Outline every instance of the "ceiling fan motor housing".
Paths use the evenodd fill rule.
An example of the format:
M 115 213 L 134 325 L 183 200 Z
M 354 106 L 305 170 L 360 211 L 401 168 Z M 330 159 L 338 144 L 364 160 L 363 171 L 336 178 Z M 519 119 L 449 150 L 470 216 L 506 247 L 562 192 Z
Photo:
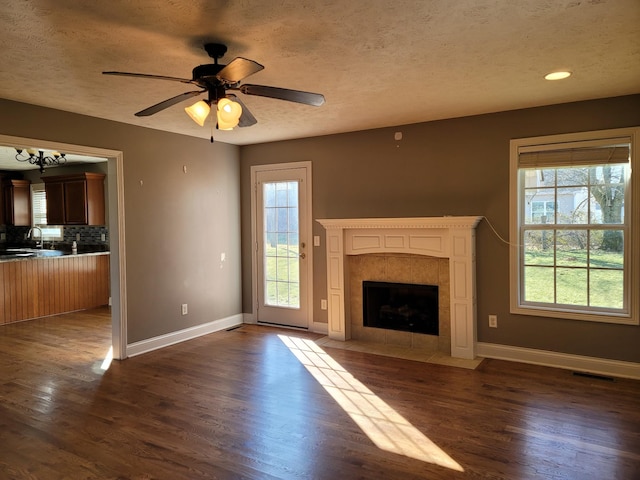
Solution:
M 216 86 L 224 83 L 216 76 L 226 65 L 212 64 L 206 64 L 204 65 L 200 65 L 196 67 L 192 70 L 192 77 L 195 82 L 199 84 L 204 83 L 202 86 L 211 85 Z

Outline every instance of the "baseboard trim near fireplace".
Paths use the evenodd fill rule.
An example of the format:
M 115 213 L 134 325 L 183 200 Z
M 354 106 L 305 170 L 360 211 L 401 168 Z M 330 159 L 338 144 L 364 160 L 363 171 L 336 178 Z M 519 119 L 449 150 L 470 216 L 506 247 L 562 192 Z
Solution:
M 640 380 L 640 363 L 630 362 L 577 355 L 541 350 L 496 344 L 477 342 L 477 355 L 481 357 L 498 359 L 539 365 L 610 376 Z

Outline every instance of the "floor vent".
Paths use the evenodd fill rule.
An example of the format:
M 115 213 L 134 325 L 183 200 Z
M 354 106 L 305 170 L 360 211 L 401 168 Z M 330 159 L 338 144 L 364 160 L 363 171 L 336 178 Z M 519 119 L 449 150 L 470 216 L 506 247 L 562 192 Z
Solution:
M 602 375 L 585 372 L 578 372 L 574 371 L 572 375 L 577 376 L 584 377 L 598 380 L 607 381 L 614 381 L 614 379 L 615 378 Z
M 226 331 L 230 331 L 235 330 L 242 327 L 242 325 L 238 325 L 236 326 L 231 327 L 227 329 L 226 330 Z

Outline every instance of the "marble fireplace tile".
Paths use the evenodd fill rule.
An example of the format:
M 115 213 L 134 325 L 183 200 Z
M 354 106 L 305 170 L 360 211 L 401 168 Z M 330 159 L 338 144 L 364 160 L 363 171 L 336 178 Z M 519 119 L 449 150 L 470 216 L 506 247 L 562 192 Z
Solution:
M 384 330 L 386 334 L 385 337 L 385 343 L 388 345 L 392 345 L 404 347 L 411 347 L 411 336 L 412 336 L 411 332 L 400 331 L 392 330 Z
M 451 318 L 449 300 L 448 296 L 444 300 L 442 295 L 439 295 L 439 335 L 450 338 L 451 332 Z
M 423 351 L 429 351 L 434 352 L 438 351 L 438 345 L 439 337 L 435 335 L 431 335 L 414 333 L 412 336 L 412 341 L 411 348 Z
M 385 334 L 386 334 L 385 330 L 376 328 L 363 327 L 361 331 L 361 336 L 358 340 L 368 341 L 368 342 L 384 344 L 385 342 Z
M 412 259 L 407 257 L 391 256 L 391 255 L 386 258 L 386 270 L 385 281 L 397 283 L 412 283 L 411 274 L 411 269 Z
M 445 354 L 450 356 L 451 354 L 451 340 L 450 336 L 444 337 L 439 335 L 438 340 L 438 351 Z
M 438 264 L 438 275 L 439 281 L 441 285 L 449 287 L 450 283 L 449 259 L 443 258 L 444 259 L 439 259 Z
M 371 345 L 385 345 L 389 348 L 407 348 L 421 352 L 433 352 L 450 353 L 449 261 L 445 258 L 427 257 L 405 254 L 374 254 L 347 256 L 347 266 L 348 312 L 352 339 Z M 436 336 L 373 328 L 363 327 L 362 296 L 362 282 L 365 280 L 438 285 L 439 289 L 439 297 L 440 337 Z
M 412 283 L 430 285 L 439 285 L 439 262 L 438 258 L 428 257 L 422 258 L 415 258 L 410 266 Z

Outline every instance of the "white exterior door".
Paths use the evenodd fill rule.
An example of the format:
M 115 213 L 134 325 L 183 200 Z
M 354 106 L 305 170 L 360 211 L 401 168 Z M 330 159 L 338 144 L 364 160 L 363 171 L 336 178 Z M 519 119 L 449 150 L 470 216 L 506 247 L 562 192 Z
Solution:
M 306 162 L 298 166 L 280 166 L 276 165 L 256 167 L 254 173 L 256 252 L 255 264 L 257 268 L 257 322 L 266 323 L 305 328 L 309 328 L 310 318 L 310 257 L 311 251 L 309 240 L 311 232 L 310 215 L 310 163 Z

